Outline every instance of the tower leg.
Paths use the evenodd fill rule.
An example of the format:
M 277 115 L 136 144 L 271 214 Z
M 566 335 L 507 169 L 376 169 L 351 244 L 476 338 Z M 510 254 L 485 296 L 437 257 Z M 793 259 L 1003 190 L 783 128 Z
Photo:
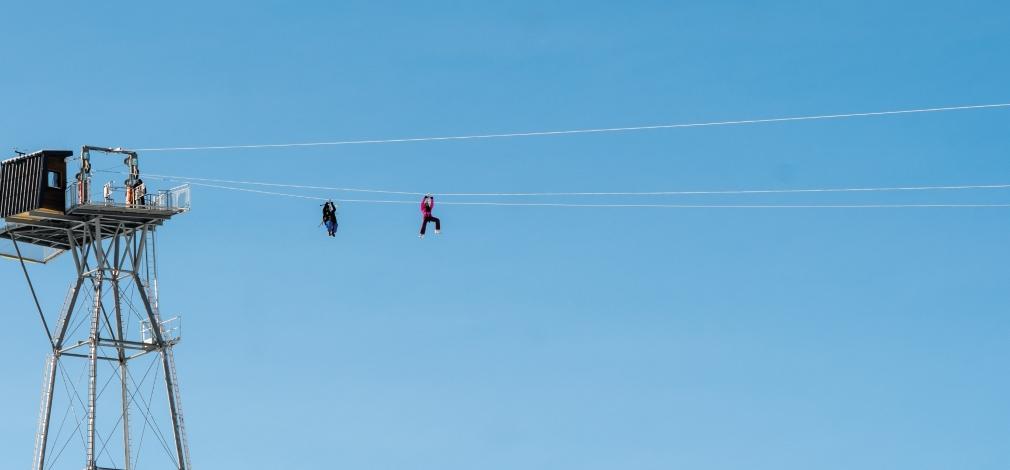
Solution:
M 46 450 L 48 443 L 48 436 L 53 400 L 53 394 L 55 386 L 56 375 L 58 364 L 59 356 L 55 353 L 48 356 L 47 361 L 46 375 L 44 381 L 42 400 L 40 407 L 40 420 L 38 432 L 36 439 L 36 446 L 34 459 L 33 470 L 43 470 L 45 465 Z
M 122 406 L 123 437 L 124 453 L 124 470 L 131 470 L 131 450 L 130 437 L 129 414 L 130 397 L 127 382 L 129 378 L 128 376 L 129 372 L 125 358 L 120 363 Z
M 128 384 L 129 378 L 129 372 L 126 351 L 121 344 L 117 349 L 121 383 L 121 408 L 123 428 L 124 463 L 124 470 L 131 470 L 130 420 L 129 410 L 130 406 L 130 397 Z M 118 280 L 119 274 L 117 271 L 113 276 L 112 285 L 114 293 L 115 312 L 117 333 L 120 339 L 125 338 L 123 321 L 122 309 L 120 297 L 121 293 Z
M 98 344 L 99 326 L 102 308 L 102 272 L 100 268 L 96 271 L 95 290 L 95 302 L 92 314 L 90 334 L 89 367 L 88 400 L 87 458 L 86 470 L 95 470 L 97 457 L 95 453 L 96 441 L 96 413 L 97 391 L 97 372 Z
M 40 420 L 34 458 L 33 470 L 44 470 L 46 461 L 49 432 L 55 390 L 56 380 L 60 358 L 59 352 L 65 336 L 66 330 L 76 305 L 78 294 L 84 278 L 79 271 L 79 277 L 75 285 L 73 284 L 62 309 L 56 331 L 57 336 L 55 340 L 53 351 L 47 358 L 47 368 L 45 374 L 40 410 Z
M 188 465 L 188 456 L 185 450 L 185 436 L 182 423 L 181 412 L 178 406 L 178 397 L 176 393 L 178 389 L 174 365 L 174 357 L 172 356 L 171 347 L 169 346 L 163 349 L 161 353 L 167 392 L 173 426 L 173 431 L 176 444 L 176 448 L 180 470 L 189 470 Z
M 171 353 L 171 347 L 167 345 L 163 335 L 160 317 L 155 311 L 148 291 L 138 275 L 134 272 L 134 280 L 138 287 L 137 291 L 145 308 L 156 342 L 159 346 L 166 385 L 168 401 L 171 415 L 176 446 L 177 461 L 180 470 L 189 470 L 187 464 L 185 437 L 180 412 L 178 408 L 177 385 L 174 380 L 174 359 Z
M 126 349 L 121 343 L 117 348 L 117 355 L 121 385 L 121 419 L 123 426 L 124 470 L 131 470 L 130 422 L 129 416 L 130 396 L 128 386 L 128 372 Z M 121 340 L 125 340 L 124 323 L 121 298 L 120 279 L 122 266 L 126 259 L 125 253 L 123 252 L 120 237 L 116 237 L 113 241 L 113 255 L 111 285 L 113 290 L 116 327 L 116 335 Z M 133 237 L 126 237 L 127 242 Z

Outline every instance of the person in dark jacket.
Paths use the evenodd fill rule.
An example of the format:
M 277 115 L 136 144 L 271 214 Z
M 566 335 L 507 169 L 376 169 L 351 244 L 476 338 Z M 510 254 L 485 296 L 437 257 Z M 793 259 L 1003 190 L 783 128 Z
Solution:
M 327 232 L 330 237 L 334 237 L 337 230 L 337 226 L 336 211 L 334 203 L 331 201 L 327 201 L 323 207 L 323 218 L 322 223 L 326 226 Z
M 420 209 L 423 216 L 422 224 L 420 230 L 419 238 L 423 238 L 425 234 L 427 224 L 430 222 L 434 222 L 435 226 L 435 234 L 440 234 L 440 219 L 433 216 L 432 212 L 434 205 L 434 197 L 430 194 L 426 194 L 421 202 Z
M 147 193 L 146 189 L 146 185 L 143 180 L 138 178 L 134 191 L 135 205 L 140 206 L 144 206 L 146 203 L 146 197 Z

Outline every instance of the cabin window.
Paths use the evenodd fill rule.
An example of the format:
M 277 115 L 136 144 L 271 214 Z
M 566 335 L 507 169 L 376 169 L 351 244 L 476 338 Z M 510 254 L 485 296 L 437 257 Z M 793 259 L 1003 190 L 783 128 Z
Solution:
M 61 175 L 59 171 L 48 170 L 47 173 L 47 187 L 53 189 L 61 189 Z

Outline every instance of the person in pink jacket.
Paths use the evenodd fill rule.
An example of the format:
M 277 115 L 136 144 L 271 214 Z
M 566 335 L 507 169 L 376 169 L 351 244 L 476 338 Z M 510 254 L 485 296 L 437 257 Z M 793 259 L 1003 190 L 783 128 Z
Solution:
M 420 209 L 423 215 L 423 219 L 420 231 L 419 238 L 423 238 L 425 234 L 427 224 L 430 222 L 435 222 L 435 233 L 440 234 L 440 219 L 433 216 L 432 212 L 434 205 L 434 197 L 430 194 L 426 194 L 421 202 Z

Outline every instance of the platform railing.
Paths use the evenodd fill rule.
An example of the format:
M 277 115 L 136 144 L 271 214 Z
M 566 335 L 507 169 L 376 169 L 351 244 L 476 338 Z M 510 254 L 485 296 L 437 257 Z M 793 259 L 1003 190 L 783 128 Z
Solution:
M 187 184 L 164 190 L 156 190 L 146 194 L 138 201 L 134 202 L 128 201 L 127 192 L 123 187 L 119 187 L 95 184 L 89 179 L 83 182 L 75 181 L 70 182 L 65 192 L 65 206 L 68 213 L 79 207 L 114 207 L 118 208 L 179 211 L 189 211 L 191 202 L 191 187 Z
M 161 333 L 163 340 L 167 343 L 173 344 L 180 341 L 182 332 L 181 317 L 177 316 L 160 322 L 161 328 Z M 152 323 L 148 320 L 141 320 L 141 338 L 143 343 L 148 344 L 154 344 L 156 340 L 156 335 L 152 327 Z
M 160 190 L 155 193 L 146 195 L 145 198 L 145 206 L 158 209 L 169 210 L 177 209 L 186 210 L 190 209 L 191 199 L 191 193 L 190 186 L 187 184 L 172 188 L 168 190 Z

